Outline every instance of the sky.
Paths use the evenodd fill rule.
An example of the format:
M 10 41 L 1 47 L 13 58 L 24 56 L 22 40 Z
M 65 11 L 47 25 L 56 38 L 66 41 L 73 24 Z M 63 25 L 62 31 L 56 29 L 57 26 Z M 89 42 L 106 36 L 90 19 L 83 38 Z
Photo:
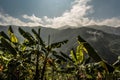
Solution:
M 28 26 L 32 27 L 37 26 L 42 26 L 46 27 L 59 28 L 64 26 L 77 27 L 92 25 L 106 25 L 116 27 L 120 26 L 120 0 L 0 0 L 0 25 L 11 25 L 24 26 Z

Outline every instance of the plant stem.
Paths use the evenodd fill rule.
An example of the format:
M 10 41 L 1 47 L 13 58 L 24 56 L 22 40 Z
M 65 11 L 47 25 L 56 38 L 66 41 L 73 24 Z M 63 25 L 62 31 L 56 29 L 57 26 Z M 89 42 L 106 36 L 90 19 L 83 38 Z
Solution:
M 39 68 L 38 70 L 39 64 L 39 51 L 37 51 L 36 62 L 36 70 L 34 80 L 39 80 Z
M 46 71 L 46 66 L 49 53 L 50 53 L 49 50 L 50 38 L 50 34 L 48 37 L 48 47 L 47 51 L 44 62 L 43 68 L 41 74 L 41 80 L 45 79 L 44 78 L 44 75 Z

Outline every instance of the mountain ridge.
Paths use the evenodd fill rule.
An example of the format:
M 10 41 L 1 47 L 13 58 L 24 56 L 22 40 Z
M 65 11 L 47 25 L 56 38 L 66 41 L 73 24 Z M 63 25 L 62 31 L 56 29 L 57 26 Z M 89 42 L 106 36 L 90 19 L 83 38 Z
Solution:
M 57 29 L 42 27 L 39 28 L 41 28 L 41 36 L 46 43 L 48 40 L 48 35 L 52 36 L 51 37 L 51 43 L 61 41 L 67 39 L 70 41 L 65 45 L 61 47 L 62 48 L 57 50 L 61 50 L 63 51 L 67 54 L 69 54 L 71 48 L 75 48 L 78 44 L 77 43 L 77 39 L 76 39 L 78 35 L 79 35 L 88 42 L 89 42 L 92 47 L 98 52 L 101 57 L 109 63 L 112 63 L 116 61 L 118 56 L 120 56 L 120 35 L 119 33 L 115 33 L 115 31 L 110 32 L 109 30 L 103 30 L 105 29 L 109 29 L 108 27 L 106 28 L 106 27 L 102 29 L 100 28 L 95 29 L 95 26 L 92 26 L 90 27 L 73 28 L 59 29 Z M 20 40 L 24 39 L 20 35 L 17 29 L 18 29 L 18 25 L 16 28 L 16 26 L 12 26 L 12 29 L 13 27 L 15 33 Z M 36 31 L 39 27 L 21 27 L 22 28 L 26 31 L 31 33 L 31 29 L 34 28 Z M 4 27 L 0 27 L 0 31 L 4 31 L 6 32 L 9 26 L 5 27 L 4 25 Z M 110 27 L 110 29 L 110 30 L 114 29 Z M 117 30 L 119 31 L 118 28 Z

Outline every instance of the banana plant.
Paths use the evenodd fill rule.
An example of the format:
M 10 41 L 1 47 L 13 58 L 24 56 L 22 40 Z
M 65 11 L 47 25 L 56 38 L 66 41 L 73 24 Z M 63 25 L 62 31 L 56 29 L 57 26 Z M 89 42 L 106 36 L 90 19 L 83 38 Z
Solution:
M 24 74 L 24 78 L 25 77 L 27 76 L 23 73 L 27 71 L 28 73 L 26 66 L 23 65 L 26 64 L 30 64 L 30 63 L 26 61 L 31 61 L 29 60 L 30 58 L 28 57 L 32 57 L 30 55 L 31 53 L 26 49 L 25 48 L 24 44 L 20 43 L 18 39 L 15 35 L 13 31 L 11 25 L 8 29 L 8 35 L 2 31 L 1 33 L 0 31 L 0 42 L 1 40 L 0 46 L 1 44 L 0 48 L 2 52 L 3 53 L 1 57 L 4 62 L 6 62 L 4 67 L 8 69 L 7 72 L 8 76 L 7 77 L 8 80 L 13 80 L 18 79 L 16 80 L 20 79 L 20 76 L 21 78 Z M 26 68 L 26 71 L 25 69 Z
M 106 74 L 108 74 L 113 73 L 115 69 L 113 65 L 109 64 L 103 59 L 101 58 L 97 52 L 97 50 L 96 50 L 86 41 L 82 38 L 83 37 L 78 36 L 78 41 L 83 43 L 83 45 L 86 49 L 88 53 L 89 56 L 96 62 L 97 62 L 98 65 L 96 65 L 100 67 L 99 68 L 101 67 L 104 71 L 105 69 Z
M 34 37 L 29 33 L 25 31 L 21 28 L 19 28 L 19 31 L 22 36 L 26 39 L 27 43 L 26 45 L 25 43 L 26 46 L 32 49 L 35 53 L 36 59 L 35 58 L 36 62 L 35 69 L 36 67 L 35 73 L 34 80 L 38 80 L 41 79 L 42 80 L 46 78 L 45 73 L 46 75 L 47 70 L 46 72 L 47 67 L 47 63 L 50 62 L 50 57 L 51 59 L 52 54 L 55 50 L 56 48 L 60 48 L 63 44 L 67 43 L 68 40 L 60 41 L 61 42 L 51 43 L 50 45 L 50 35 L 48 38 L 48 44 L 45 44 L 45 43 L 42 39 L 40 35 L 40 30 L 41 30 L 39 27 L 38 31 L 37 31 L 33 29 L 32 28 L 32 32 L 34 36 Z M 43 64 L 40 64 L 41 63 Z M 41 66 L 43 67 L 40 67 Z
M 59 71 L 57 72 L 70 73 L 76 73 L 75 75 L 78 80 L 82 78 L 81 77 L 85 76 L 83 77 L 86 78 L 84 77 L 97 79 L 93 76 L 95 76 L 99 73 L 101 69 L 105 71 L 107 72 L 105 73 L 112 73 L 114 71 L 114 67 L 106 62 L 100 57 L 96 51 L 89 43 L 79 36 L 78 37 L 78 44 L 79 44 L 76 49 L 77 50 L 72 49 L 69 56 L 62 52 L 59 53 L 61 54 L 54 54 L 55 57 L 60 61 L 61 61 L 65 62 L 66 66 Z M 96 61 L 92 63 L 89 62 L 92 60 Z M 90 74 L 93 73 L 89 71 L 94 71 L 93 75 Z
M 4 75 L 7 80 L 31 80 L 29 79 L 36 80 L 45 80 L 64 79 L 68 80 L 69 79 L 77 80 L 84 79 L 99 79 L 102 77 L 101 76 L 105 78 L 108 74 L 114 73 L 115 70 L 118 71 L 119 67 L 119 59 L 112 65 L 109 64 L 100 57 L 96 50 L 86 41 L 82 38 L 83 37 L 78 36 L 78 45 L 75 49 L 71 49 L 69 55 L 65 54 L 65 53 L 60 51 L 59 53 L 57 50 L 57 48 L 61 48 L 60 47 L 68 42 L 68 40 L 64 40 L 59 42 L 51 43 L 50 36 L 49 34 L 48 39 L 48 43 L 45 43 L 41 36 L 40 31 L 41 33 L 41 28 L 38 29 L 38 31 L 32 29 L 32 33 L 28 32 L 27 32 L 21 28 L 18 29 L 20 34 L 23 36 L 24 40 L 23 42 L 20 42 L 14 32 L 11 26 L 8 29 L 8 33 L 7 35 L 4 31 L 0 32 L 0 51 L 3 51 L 1 52 L 0 53 L 0 62 L 4 68 L 3 72 L 6 72 L 7 75 Z M 94 59 L 94 62 L 90 62 L 93 61 Z M 117 66 L 117 69 L 113 69 L 116 68 Z
M 14 68 L 13 68 L 13 65 L 10 63 L 12 60 L 16 60 L 18 52 L 17 53 L 16 46 L 15 46 L 15 43 L 18 43 L 18 41 L 12 30 L 11 26 L 9 27 L 8 32 L 9 32 L 9 37 L 3 32 L 0 33 L 1 39 L 0 40 L 1 40 L 1 47 L 2 47 L 2 50 L 4 54 L 3 54 L 3 56 L 6 55 L 6 54 L 9 55 L 10 54 L 11 55 L 11 57 L 13 56 L 13 58 L 10 59 L 8 59 L 8 78 L 9 80 L 12 80 L 18 77 L 18 76 L 14 74 L 14 71 L 16 70 L 18 65 L 14 65 Z M 17 62 L 14 63 L 17 64 Z M 5 54 L 5 53 L 7 53 Z M 8 54 L 8 53 L 10 53 Z M 7 58 L 6 59 L 7 60 Z M 14 75 L 12 76 L 12 75 Z M 17 45 L 17 44 L 16 45 Z M 9 57 L 10 58 L 10 57 Z M 5 59 L 5 58 L 4 58 Z M 13 77 L 14 76 L 14 77 Z
M 79 43 L 79 44 L 76 48 L 76 50 L 72 49 L 71 50 L 69 55 L 66 54 L 62 52 L 59 53 L 61 54 L 55 54 L 55 52 L 53 56 L 55 56 L 57 60 L 56 61 L 57 64 L 58 62 L 59 66 L 57 66 L 62 68 L 58 68 L 57 72 L 59 73 L 72 74 L 67 76 L 69 76 L 69 77 L 73 75 L 74 75 L 74 79 L 79 79 L 77 80 L 81 79 L 78 77 L 80 77 L 79 73 L 80 75 L 80 71 L 83 71 L 80 69 L 82 69 L 84 65 L 82 64 L 86 61 L 85 57 L 85 53 L 87 53 L 87 51 L 84 47 L 83 44 Z M 63 65 L 61 64 L 64 63 Z

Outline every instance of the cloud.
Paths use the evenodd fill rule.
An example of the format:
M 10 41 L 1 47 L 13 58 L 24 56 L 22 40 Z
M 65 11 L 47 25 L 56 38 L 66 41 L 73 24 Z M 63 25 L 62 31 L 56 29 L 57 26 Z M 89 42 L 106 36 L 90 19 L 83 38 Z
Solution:
M 49 17 L 45 16 L 42 18 L 40 18 L 34 15 L 34 14 L 31 16 L 30 16 L 26 14 L 22 15 L 22 18 L 26 20 L 26 22 L 22 21 L 18 18 L 13 17 L 7 14 L 0 13 L 0 25 L 10 25 L 25 26 L 42 26 L 46 27 L 59 28 L 65 26 L 72 26 L 77 27 L 91 25 L 106 25 L 113 26 L 117 27 L 115 26 L 120 26 L 120 18 L 112 17 L 114 18 L 99 20 L 98 18 L 97 20 L 88 18 L 87 15 L 92 13 L 94 12 L 93 7 L 95 6 L 89 5 L 87 4 L 93 0 L 74 0 L 74 3 L 73 1 L 72 6 L 70 10 L 66 10 L 61 16 L 52 18 L 47 18 Z
M 16 18 L 13 17 L 8 15 L 9 14 L 6 14 L 0 13 L 0 25 L 16 25 L 21 24 L 19 25 L 24 25 L 25 23 Z
M 85 24 L 87 21 L 88 23 L 88 18 L 85 18 L 85 16 L 90 12 L 88 11 L 92 11 L 89 9 L 92 9 L 92 6 L 87 5 L 88 2 L 92 0 L 75 0 L 71 9 L 72 10 L 67 11 L 62 14 L 63 15 L 59 17 L 49 18 L 46 16 L 43 18 L 43 22 L 44 20 L 45 24 L 48 24 L 44 26 L 52 27 L 51 26 L 55 28 L 58 27 L 56 28 L 63 26 L 69 25 L 70 26 L 79 26 Z
M 105 25 L 117 27 L 120 27 L 120 18 L 113 17 L 113 18 L 103 20 L 98 22 L 97 24 L 100 25 Z
M 30 19 L 35 22 L 29 22 L 31 21 L 27 22 L 24 22 L 17 18 L 11 16 L 7 14 L 0 13 L 0 25 L 11 25 L 24 26 L 37 26 L 42 25 L 38 22 L 35 21 L 41 21 L 34 16 L 32 17 L 34 18 L 28 18 L 27 16 L 23 16 L 27 19 Z M 35 19 L 35 20 L 34 21 L 34 19 Z
M 88 20 L 90 21 L 86 24 L 84 24 L 84 26 L 93 25 L 105 25 L 115 27 L 120 27 L 120 18 L 118 17 L 112 17 L 114 18 L 109 18 L 101 20 L 97 19 L 98 20 L 92 20 L 94 19 Z
M 46 16 L 43 17 L 45 18 L 41 18 L 37 17 L 33 14 L 32 16 L 28 16 L 27 14 L 22 15 L 23 18 L 29 21 L 25 22 L 24 22 L 18 19 L 19 18 L 15 18 L 11 16 L 10 16 L 7 14 L 0 14 L 1 17 L 0 18 L 2 20 L 0 24 L 6 25 L 10 25 L 8 24 L 13 25 L 28 26 L 37 26 L 39 25 L 47 27 L 52 27 L 57 28 L 68 25 L 71 26 L 75 26 L 82 25 L 82 24 L 87 22 L 88 20 L 88 18 L 85 18 L 85 17 L 87 13 L 91 8 L 92 7 L 86 4 L 90 1 L 92 0 L 75 0 L 73 3 L 73 5 L 71 9 L 70 10 L 66 10 L 60 17 L 49 18 Z
M 88 18 L 87 15 L 92 13 L 94 12 L 93 7 L 92 5 L 88 5 L 88 2 L 90 2 L 93 0 L 75 0 L 73 3 L 73 5 L 71 9 L 72 10 L 67 11 L 62 14 L 62 16 L 58 17 L 50 18 L 49 19 L 46 15 L 43 20 L 44 22 L 44 24 L 43 25 L 48 27 L 52 27 L 56 28 L 66 26 L 66 25 L 71 26 L 78 27 L 82 26 L 95 25 L 105 25 L 117 27 L 120 26 L 120 18 L 112 17 L 114 18 L 105 19 L 101 20 L 97 19 L 96 20 Z
M 25 15 L 21 16 L 25 19 L 29 20 L 33 22 L 42 23 L 42 22 L 41 18 L 36 17 L 34 14 L 31 16 Z

